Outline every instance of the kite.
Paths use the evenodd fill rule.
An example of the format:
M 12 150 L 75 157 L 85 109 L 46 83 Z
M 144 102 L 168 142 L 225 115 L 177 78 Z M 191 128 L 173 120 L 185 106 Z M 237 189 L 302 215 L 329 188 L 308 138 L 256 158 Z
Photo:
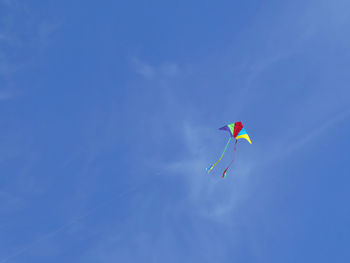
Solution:
M 222 177 L 224 178 L 226 175 L 227 171 L 234 161 L 235 159 L 236 151 L 236 147 L 238 139 L 246 139 L 251 145 L 252 143 L 248 135 L 241 122 L 234 122 L 236 123 L 229 124 L 223 127 L 219 128 L 219 130 L 224 130 L 229 132 L 230 136 L 228 141 L 221 156 L 220 156 L 219 160 L 212 165 L 207 168 L 206 169 L 208 173 L 209 173 L 222 158 L 232 138 L 235 138 L 234 151 L 234 155 L 233 159 L 229 165 L 224 171 Z

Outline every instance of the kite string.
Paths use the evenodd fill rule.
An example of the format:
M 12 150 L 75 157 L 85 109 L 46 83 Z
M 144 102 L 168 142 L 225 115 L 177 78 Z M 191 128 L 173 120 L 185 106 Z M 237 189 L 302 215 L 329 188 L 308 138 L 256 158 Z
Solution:
M 224 171 L 222 177 L 223 179 L 226 175 L 226 173 L 229 168 L 235 160 L 236 154 L 236 148 L 237 142 L 238 140 L 236 139 L 234 146 L 234 154 L 233 158 L 231 162 L 228 166 Z
M 208 173 L 212 170 L 217 163 L 221 160 L 229 144 L 232 137 L 230 137 L 227 143 L 221 156 L 217 162 L 207 168 L 206 169 Z

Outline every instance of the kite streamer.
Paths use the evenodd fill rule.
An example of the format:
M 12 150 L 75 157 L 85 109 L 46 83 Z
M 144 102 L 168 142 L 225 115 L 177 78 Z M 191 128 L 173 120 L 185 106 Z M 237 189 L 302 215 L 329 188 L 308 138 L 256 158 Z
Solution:
M 230 137 L 227 143 L 221 156 L 217 162 L 210 166 L 211 167 L 206 168 L 207 172 L 209 173 L 214 167 L 222 158 L 231 140 L 231 137 Z
M 238 139 L 237 141 L 236 139 L 234 146 L 234 154 L 233 158 L 231 162 L 228 166 L 224 171 L 222 177 L 223 178 L 225 178 L 227 171 L 232 164 L 235 160 L 236 154 L 236 147 Z

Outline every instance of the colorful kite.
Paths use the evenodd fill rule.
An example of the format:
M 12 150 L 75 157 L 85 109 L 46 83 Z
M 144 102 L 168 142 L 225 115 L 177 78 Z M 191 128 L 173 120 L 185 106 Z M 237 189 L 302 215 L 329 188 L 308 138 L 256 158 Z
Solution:
M 228 141 L 225 147 L 223 152 L 218 161 L 206 169 L 208 173 L 209 173 L 214 167 L 222 158 L 232 138 L 236 139 L 234 147 L 234 155 L 233 159 L 229 165 L 224 171 L 222 177 L 224 178 L 229 167 L 231 166 L 235 159 L 236 151 L 236 146 L 238 139 L 246 139 L 251 145 L 252 143 L 248 135 L 241 122 L 237 122 L 230 124 L 223 127 L 218 130 L 225 130 L 229 132 L 230 136 Z

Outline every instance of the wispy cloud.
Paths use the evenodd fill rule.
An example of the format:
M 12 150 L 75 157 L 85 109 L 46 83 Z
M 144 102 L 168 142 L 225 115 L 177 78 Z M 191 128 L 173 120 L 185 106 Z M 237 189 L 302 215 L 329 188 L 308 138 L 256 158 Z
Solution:
M 151 64 L 136 57 L 133 57 L 130 61 L 131 64 L 136 73 L 137 73 L 141 76 L 147 79 L 152 79 L 167 78 L 174 77 L 181 73 L 180 66 L 174 63 L 169 63 L 167 62 L 157 66 Z
M 283 156 L 287 156 L 292 153 L 296 151 L 300 150 L 306 145 L 314 140 L 315 142 L 319 140 L 321 135 L 328 136 L 326 137 L 332 136 L 324 133 L 330 130 L 332 126 L 334 129 L 337 125 L 350 116 L 350 108 L 337 114 L 331 118 L 323 120 L 323 121 L 311 129 L 307 133 L 300 131 L 295 137 L 300 138 L 296 140 L 290 138 L 286 140 L 288 142 L 281 143 L 281 147 L 278 154 L 279 158 Z
M 1 31 L 0 36 L 0 79 L 2 88 L 8 89 L 10 91 L 0 91 L 3 93 L 0 99 L 1 100 L 13 98 L 19 92 L 13 92 L 13 90 L 21 90 L 21 88 L 16 86 L 16 74 L 22 72 L 27 69 L 37 65 L 43 55 L 43 51 L 47 48 L 53 34 L 58 30 L 62 23 L 40 17 L 36 17 L 35 19 L 31 19 L 33 12 L 23 2 L 12 0 L 4 0 L 0 2 L 0 6 L 4 15 L 2 20 L 0 22 Z
M 214 130 L 200 124 L 186 121 L 182 124 L 181 128 L 184 142 L 187 152 L 182 159 L 165 163 L 159 162 L 154 166 L 161 169 L 163 173 L 176 175 L 182 177 L 188 186 L 188 204 L 192 204 L 192 209 L 199 215 L 221 223 L 234 224 L 231 219 L 230 215 L 234 213 L 236 208 L 248 194 L 252 188 L 248 179 L 252 172 L 254 164 L 246 158 L 240 162 L 236 162 L 233 169 L 230 170 L 226 179 L 221 179 L 221 173 L 224 165 L 220 164 L 208 175 L 205 169 L 217 156 L 222 149 L 216 144 L 219 141 L 214 139 L 217 135 Z M 232 156 L 232 144 L 225 157 L 223 162 L 227 162 L 228 158 Z M 222 203 L 217 201 L 222 199 Z
M 151 79 L 156 75 L 155 68 L 147 63 L 136 58 L 132 58 L 131 61 L 132 65 L 137 73 L 143 77 L 149 79 Z

